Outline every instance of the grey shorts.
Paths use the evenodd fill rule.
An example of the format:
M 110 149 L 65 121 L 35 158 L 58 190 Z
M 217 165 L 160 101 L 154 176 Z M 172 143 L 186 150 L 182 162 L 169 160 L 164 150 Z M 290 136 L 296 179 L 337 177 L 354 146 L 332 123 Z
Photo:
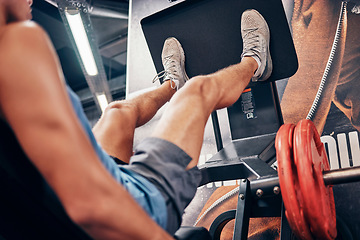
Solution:
M 163 196 L 167 206 L 167 213 L 168 217 L 167 222 L 167 231 L 172 235 L 180 226 L 184 210 L 193 198 L 200 183 L 201 179 L 201 174 L 197 166 L 187 171 L 186 168 L 192 158 L 177 146 L 174 144 L 165 140 L 157 138 L 147 138 L 138 145 L 136 146 L 134 156 L 131 158 L 130 163 L 126 168 L 141 175 L 154 184 Z

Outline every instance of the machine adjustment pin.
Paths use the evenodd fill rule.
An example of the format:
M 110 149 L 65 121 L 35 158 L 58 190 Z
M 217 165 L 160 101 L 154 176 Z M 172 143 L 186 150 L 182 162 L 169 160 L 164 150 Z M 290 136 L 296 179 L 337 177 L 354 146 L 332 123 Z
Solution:
M 277 195 L 280 193 L 280 187 L 279 186 L 275 186 L 273 189 L 274 194 Z
M 263 193 L 264 193 L 262 189 L 257 189 L 256 192 L 256 194 L 259 198 L 262 197 Z

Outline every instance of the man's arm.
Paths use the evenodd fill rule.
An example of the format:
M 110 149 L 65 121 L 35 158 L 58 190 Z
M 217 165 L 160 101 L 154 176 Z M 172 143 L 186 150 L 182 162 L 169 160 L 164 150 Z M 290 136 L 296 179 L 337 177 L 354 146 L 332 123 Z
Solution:
M 53 189 L 59 198 L 70 218 L 91 236 L 100 239 L 171 239 L 137 204 L 123 187 L 115 181 L 102 165 L 95 153 L 75 114 L 65 90 L 64 79 L 56 54 L 47 36 L 41 28 L 32 22 L 12 24 L 4 27 L 0 35 L 0 106 L 4 116 L 11 126 L 25 152 Z

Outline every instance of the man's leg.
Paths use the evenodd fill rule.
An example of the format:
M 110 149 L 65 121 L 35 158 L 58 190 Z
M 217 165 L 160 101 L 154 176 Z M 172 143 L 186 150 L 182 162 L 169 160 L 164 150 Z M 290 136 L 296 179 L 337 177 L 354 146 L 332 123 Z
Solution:
M 177 91 L 170 87 L 170 81 L 168 81 L 156 89 L 145 93 L 128 100 L 118 101 L 110 103 L 99 120 L 93 128 L 93 132 L 97 140 L 104 150 L 110 155 L 128 163 L 133 153 L 133 141 L 135 128 L 144 124 L 150 120 L 156 113 L 172 96 Z
M 184 85 L 188 78 L 184 69 L 185 57 L 183 50 L 179 42 L 174 38 L 170 38 L 165 41 L 162 55 L 162 59 L 164 70 L 159 78 L 163 77 L 164 84 L 155 90 L 142 94 L 134 98 L 127 100 L 114 102 L 109 105 L 100 119 L 93 129 L 94 134 L 97 140 L 105 151 L 110 155 L 119 159 L 124 162 L 128 163 L 133 153 L 133 141 L 135 128 L 141 126 L 149 121 L 164 104 L 170 100 L 174 93 Z M 174 61 L 180 64 L 174 65 Z
M 238 64 L 234 65 L 210 75 L 194 77 L 190 82 L 173 97 L 157 126 L 152 136 L 164 139 L 173 143 L 185 151 L 193 160 L 188 166 L 188 168 L 196 167 L 203 141 L 204 128 L 211 112 L 217 109 L 229 106 L 236 102 L 254 74 L 257 67 L 256 61 L 250 57 L 246 57 Z
M 242 34 L 244 42 L 244 49 L 241 63 L 234 65 L 210 75 L 195 77 L 174 95 L 153 133 L 152 138 L 147 138 L 137 145 L 129 165 L 122 168 L 133 171 L 143 176 L 155 185 L 162 195 L 166 203 L 168 217 L 166 230 L 170 233 L 174 233 L 181 223 L 181 217 L 185 208 L 195 195 L 197 187 L 201 179 L 201 174 L 196 166 L 203 140 L 204 128 L 210 114 L 213 110 L 225 107 L 234 103 L 252 78 L 253 81 L 264 80 L 271 74 L 272 66 L 269 50 L 269 32 L 266 22 L 257 11 L 246 11 L 242 17 Z M 170 57 L 169 61 L 175 66 L 184 65 Z M 172 48 L 165 43 L 164 48 L 176 55 Z
M 269 31 L 266 22 L 260 14 L 254 11 L 246 11 L 242 17 L 242 34 L 244 42 L 244 47 L 243 58 L 241 62 L 210 75 L 194 77 L 191 81 L 172 98 L 166 110 L 152 136 L 164 139 L 173 143 L 185 151 L 192 159 L 187 168 L 189 169 L 197 165 L 198 160 L 203 140 L 203 136 L 205 125 L 212 111 L 229 106 L 236 102 L 252 77 L 254 81 L 267 79 L 271 73 L 272 69 L 272 64 L 269 52 Z

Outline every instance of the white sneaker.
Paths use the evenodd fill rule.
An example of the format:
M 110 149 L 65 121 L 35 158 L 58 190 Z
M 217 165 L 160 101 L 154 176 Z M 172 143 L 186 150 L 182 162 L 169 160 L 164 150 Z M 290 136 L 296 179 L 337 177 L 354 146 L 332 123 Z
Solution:
M 241 33 L 243 40 L 243 52 L 241 56 L 241 60 L 245 57 L 253 57 L 257 62 L 259 67 L 252 78 L 253 82 L 259 81 L 263 81 L 267 80 L 270 76 L 272 72 L 272 60 L 270 54 L 269 46 L 270 40 L 270 32 L 267 24 L 264 18 L 258 11 L 254 10 L 247 10 L 242 14 L 241 23 Z
M 175 37 L 171 37 L 166 39 L 164 43 L 161 58 L 162 56 L 162 62 L 164 70 L 157 74 L 153 80 L 153 83 L 158 80 L 162 78 L 164 82 L 166 81 L 170 81 L 171 88 L 179 90 L 185 83 L 189 79 L 185 71 L 185 55 L 182 47 L 179 41 Z

